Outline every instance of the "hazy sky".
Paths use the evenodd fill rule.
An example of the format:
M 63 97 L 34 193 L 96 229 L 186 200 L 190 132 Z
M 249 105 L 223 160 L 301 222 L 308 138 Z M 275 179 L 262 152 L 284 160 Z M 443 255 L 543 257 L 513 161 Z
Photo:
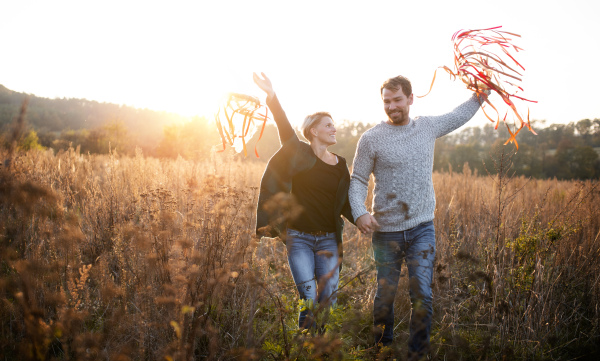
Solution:
M 517 56 L 526 69 L 523 82 L 524 96 L 540 103 L 530 105 L 531 119 L 545 119 L 548 123 L 576 121 L 586 118 L 600 118 L 600 27 L 597 22 L 600 6 L 598 0 L 544 1 L 312 1 L 100 1 L 2 1 L 0 83 L 12 90 L 48 97 L 82 98 L 187 114 L 212 115 L 221 96 L 229 90 L 263 96 L 252 82 L 252 71 L 264 72 L 272 79 L 276 91 L 290 118 L 297 124 L 309 113 L 322 110 L 331 112 L 335 120 L 375 122 L 385 119 L 378 88 L 385 79 L 400 74 L 411 79 L 416 95 L 427 91 L 436 67 L 451 64 L 452 50 L 450 38 L 457 30 L 489 27 L 502 25 L 504 30 L 522 35 L 517 44 L 526 49 Z M 441 114 L 454 108 L 470 95 L 460 81 L 453 82 L 443 73 L 438 72 L 438 79 L 431 94 L 415 101 L 410 115 Z M 480 113 L 470 126 L 488 122 Z

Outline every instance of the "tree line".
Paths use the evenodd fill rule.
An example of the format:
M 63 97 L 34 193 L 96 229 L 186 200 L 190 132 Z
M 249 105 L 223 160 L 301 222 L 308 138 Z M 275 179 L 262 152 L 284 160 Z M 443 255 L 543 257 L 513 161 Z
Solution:
M 152 150 L 162 138 L 163 128 L 169 124 L 186 122 L 188 118 L 176 114 L 136 108 L 127 106 L 73 98 L 50 99 L 13 91 L 0 84 L 0 126 L 4 134 L 8 131 L 25 98 L 28 98 L 27 115 L 27 122 L 29 126 L 27 133 L 29 140 L 25 147 L 35 146 L 35 141 L 45 147 L 57 150 L 66 149 L 71 145 L 75 146 L 79 145 L 82 151 L 93 153 L 107 153 L 110 145 L 111 149 L 115 149 L 124 153 L 133 152 L 136 147 L 144 148 L 150 154 Z
M 579 121 L 566 124 L 552 124 L 543 128 L 542 122 L 533 122 L 532 126 L 537 135 L 524 129 L 517 135 L 518 151 L 514 144 L 503 145 L 510 136 L 505 127 L 500 126 L 498 130 L 494 130 L 492 125 L 488 124 L 483 127 L 472 127 L 439 139 L 436 143 L 434 169 L 438 171 L 447 171 L 451 170 L 462 171 L 464 164 L 468 164 L 471 170 L 476 170 L 479 174 L 496 173 L 493 164 L 496 156 L 503 151 L 510 156 L 515 174 L 541 179 L 546 178 L 554 178 L 567 180 L 574 179 L 600 179 L 600 119 L 584 119 Z
M 24 150 L 39 148 L 51 148 L 56 152 L 78 146 L 83 153 L 100 154 L 115 150 L 118 154 L 133 155 L 138 147 L 146 156 L 174 158 L 179 157 L 200 160 L 210 156 L 211 152 L 220 151 L 224 148 L 213 120 L 202 117 L 184 117 L 176 114 L 79 99 L 48 99 L 11 91 L 0 85 L 0 126 L 3 134 L 7 135 L 25 97 L 30 97 L 26 116 L 29 127 L 21 139 L 19 147 Z M 600 179 L 600 119 L 584 119 L 566 124 L 552 124 L 547 126 L 541 121 L 532 122 L 536 135 L 525 129 L 517 135 L 518 149 L 512 143 L 504 145 L 510 134 L 502 124 L 496 131 L 491 123 L 481 127 L 468 127 L 436 140 L 434 171 L 446 172 L 451 171 L 463 172 L 466 164 L 471 171 L 481 174 L 495 174 L 494 159 L 503 152 L 511 160 L 512 168 L 516 175 L 538 178 L 579 179 Z M 248 157 L 234 153 L 226 146 L 223 153 L 248 161 L 264 161 L 269 159 L 280 146 L 276 128 L 272 123 L 267 125 L 261 140 L 257 143 L 258 133 L 248 143 Z M 342 120 L 337 123 L 337 144 L 330 149 L 343 157 L 351 164 L 360 135 L 374 125 L 360 122 L 352 123 Z M 255 146 L 260 158 L 254 156 Z

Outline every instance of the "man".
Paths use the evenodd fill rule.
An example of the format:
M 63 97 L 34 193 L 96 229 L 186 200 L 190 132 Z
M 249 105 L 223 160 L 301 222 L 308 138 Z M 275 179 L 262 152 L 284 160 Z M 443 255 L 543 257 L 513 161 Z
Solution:
M 406 260 L 409 277 L 409 290 L 412 306 L 409 343 L 409 358 L 418 359 L 427 353 L 429 345 L 432 311 L 432 295 L 431 288 L 435 250 L 435 236 L 433 223 L 435 206 L 435 197 L 432 179 L 434 144 L 436 139 L 460 127 L 473 117 L 480 107 L 480 99 L 476 94 L 447 115 L 410 118 L 409 113 L 413 100 L 411 83 L 407 78 L 400 76 L 386 80 L 381 87 L 381 96 L 388 119 L 368 130 L 360 138 L 354 160 L 349 193 L 349 199 L 356 224 L 362 233 L 373 233 L 372 242 L 376 264 L 378 285 L 374 305 L 375 342 L 390 346 L 393 339 L 394 314 L 393 305 L 399 279 L 402 261 Z M 373 215 L 367 212 L 365 201 L 368 191 L 368 182 L 370 173 L 374 174 L 375 182 L 373 202 Z

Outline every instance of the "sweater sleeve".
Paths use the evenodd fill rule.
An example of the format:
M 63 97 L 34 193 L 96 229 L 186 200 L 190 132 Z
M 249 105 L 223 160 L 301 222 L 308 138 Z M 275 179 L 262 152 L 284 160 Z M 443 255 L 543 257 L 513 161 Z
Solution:
M 280 141 L 282 144 L 284 143 L 295 135 L 295 133 L 280 103 L 276 95 L 271 98 L 267 98 L 267 104 L 273 115 L 273 117 L 278 129 Z
M 370 174 L 373 172 L 375 155 L 369 143 L 368 133 L 364 133 L 359 140 L 353 164 L 353 171 L 351 177 L 348 196 L 354 220 L 358 219 L 361 216 L 368 213 L 365 204 L 368 192 L 368 186 Z
M 476 94 L 474 93 L 467 101 L 460 105 L 452 111 L 446 114 L 438 116 L 431 116 L 425 117 L 428 119 L 436 138 L 441 137 L 457 129 L 469 121 L 474 116 L 481 106 L 480 100 Z

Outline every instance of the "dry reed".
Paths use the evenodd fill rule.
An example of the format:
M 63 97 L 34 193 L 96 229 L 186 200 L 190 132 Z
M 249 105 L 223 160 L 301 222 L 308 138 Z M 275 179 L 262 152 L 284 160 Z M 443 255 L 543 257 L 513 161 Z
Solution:
M 277 240 L 253 238 L 253 216 L 263 164 L 238 162 L 216 153 L 206 162 L 145 158 L 139 150 L 135 157 L 85 155 L 73 148 L 55 155 L 50 151 L 4 152 L 0 155 L 11 158 L 11 168 L 2 170 L 0 188 L 0 235 L 1 269 L 0 344 L 3 360 L 71 360 L 104 359 L 134 360 L 309 359 L 375 359 L 371 336 L 371 309 L 376 285 L 369 238 L 358 233 L 352 225 L 346 227 L 343 268 L 337 307 L 321 311 L 315 316 L 328 321 L 325 334 L 298 331 L 295 325 L 299 304 L 282 245 Z M 600 287 L 600 197 L 598 182 L 562 182 L 554 180 L 532 180 L 510 176 L 509 157 L 499 156 L 496 167 L 505 167 L 497 176 L 475 175 L 465 166 L 463 173 L 434 174 L 437 202 L 435 225 L 437 238 L 432 358 L 437 359 L 560 359 L 566 357 L 590 357 L 599 353 Z M 396 357 L 403 359 L 410 311 L 406 277 L 401 278 L 396 306 Z

